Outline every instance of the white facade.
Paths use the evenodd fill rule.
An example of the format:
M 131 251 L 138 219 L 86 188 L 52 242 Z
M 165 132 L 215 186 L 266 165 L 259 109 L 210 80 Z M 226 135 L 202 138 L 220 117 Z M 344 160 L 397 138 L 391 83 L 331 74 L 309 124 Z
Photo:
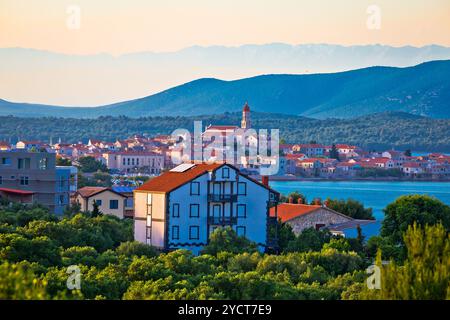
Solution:
M 116 153 L 107 153 L 103 154 L 103 158 L 107 165 L 108 169 L 116 169 L 127 172 L 130 172 L 136 169 L 145 168 L 149 173 L 154 174 L 159 174 L 164 168 L 164 155 L 153 153 L 131 152 L 125 152 L 121 153 L 120 152 Z

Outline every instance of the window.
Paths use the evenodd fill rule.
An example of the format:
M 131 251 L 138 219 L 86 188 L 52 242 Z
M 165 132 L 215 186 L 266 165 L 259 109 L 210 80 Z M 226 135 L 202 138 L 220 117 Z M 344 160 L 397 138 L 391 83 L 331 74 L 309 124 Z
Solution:
M 172 226 L 172 239 L 175 240 L 179 240 L 179 226 Z
M 119 201 L 117 200 L 110 200 L 110 209 L 118 209 L 119 205 Z
M 188 216 L 193 217 L 194 217 L 198 218 L 199 216 L 199 205 L 197 204 L 191 204 L 190 207 L 190 215 Z
M 31 159 L 29 158 L 20 158 L 18 159 L 17 160 L 17 168 L 20 169 L 30 169 Z
M 200 183 L 198 182 L 191 182 L 190 187 L 190 195 L 200 195 Z
M 47 158 L 43 158 L 39 160 L 39 169 L 42 170 L 46 170 L 48 166 L 48 160 Z
M 243 196 L 247 195 L 247 183 L 243 182 L 239 182 L 238 185 L 238 195 L 245 195 Z
M 237 207 L 237 217 L 240 218 L 246 218 L 246 205 L 244 204 L 238 204 Z
M 225 167 L 227 168 L 223 168 L 222 171 L 222 178 L 229 178 L 230 176 L 230 172 L 229 168 Z
M 122 160 L 122 164 L 125 165 L 126 164 L 126 160 L 124 157 Z
M 236 228 L 236 234 L 239 236 L 246 236 L 246 227 L 244 226 L 239 226 L 237 227 Z
M 199 226 L 190 226 L 189 229 L 189 239 L 192 240 L 198 240 L 199 238 Z
M 139 167 L 139 158 L 136 158 L 136 163 Z
M 2 157 L 4 158 L 1 158 L 1 164 L 4 165 L 11 165 L 11 158 L 6 157 Z
M 180 217 L 179 209 L 179 205 L 178 203 L 174 203 L 172 207 L 172 217 Z
M 64 195 L 59 195 L 59 205 L 63 205 L 64 203 Z
M 95 203 L 99 206 L 103 205 L 102 204 L 102 200 L 98 199 L 99 200 L 95 200 Z
M 133 198 L 126 198 L 124 201 L 124 206 L 127 208 L 132 208 L 134 204 Z
M 29 178 L 25 176 L 21 176 L 23 177 L 20 177 L 20 185 L 29 185 Z
M 3 184 L 3 178 L 4 177 L 0 176 L 0 185 Z

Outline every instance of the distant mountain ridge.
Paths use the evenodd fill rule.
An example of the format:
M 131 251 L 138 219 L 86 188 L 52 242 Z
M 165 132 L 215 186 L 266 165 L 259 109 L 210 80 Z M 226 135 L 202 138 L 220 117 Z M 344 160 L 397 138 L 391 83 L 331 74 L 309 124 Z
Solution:
M 395 47 L 387 45 L 355 45 L 347 46 L 331 44 L 306 44 L 294 45 L 281 43 L 249 44 L 238 46 L 194 46 L 172 52 L 139 52 L 115 56 L 105 53 L 81 55 L 58 53 L 41 50 L 21 48 L 0 48 L 1 71 L 0 76 L 0 97 L 7 100 L 55 105 L 74 106 L 100 106 L 151 95 L 193 80 L 212 77 L 228 81 L 247 78 L 265 74 L 309 74 L 341 72 L 376 66 L 408 67 L 431 61 L 450 59 L 450 47 L 431 45 L 420 47 L 409 46 Z
M 373 67 L 337 73 L 306 75 L 266 75 L 232 81 L 226 81 L 210 78 L 199 79 L 164 91 L 157 94 L 142 98 L 99 107 L 83 108 L 16 103 L 0 100 L 0 115 L 11 115 L 23 117 L 39 117 L 52 116 L 84 118 L 125 115 L 131 117 L 160 116 L 189 116 L 215 114 L 240 111 L 244 102 L 248 101 L 252 109 L 259 112 L 288 114 L 319 118 L 349 118 L 387 111 L 398 111 L 435 118 L 450 118 L 450 60 L 428 62 L 412 67 L 403 68 L 385 67 Z

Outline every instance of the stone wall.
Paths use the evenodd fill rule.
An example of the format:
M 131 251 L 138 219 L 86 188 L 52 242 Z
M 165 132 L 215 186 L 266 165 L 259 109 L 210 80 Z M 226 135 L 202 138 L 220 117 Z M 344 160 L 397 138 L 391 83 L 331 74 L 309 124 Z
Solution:
M 342 223 L 353 220 L 353 219 L 337 213 L 329 209 L 325 208 L 320 208 L 312 212 L 299 216 L 293 219 L 286 222 L 288 224 L 292 227 L 293 231 L 296 235 L 300 234 L 304 229 L 311 228 L 316 228 L 317 225 L 322 225 L 327 226 L 335 224 Z

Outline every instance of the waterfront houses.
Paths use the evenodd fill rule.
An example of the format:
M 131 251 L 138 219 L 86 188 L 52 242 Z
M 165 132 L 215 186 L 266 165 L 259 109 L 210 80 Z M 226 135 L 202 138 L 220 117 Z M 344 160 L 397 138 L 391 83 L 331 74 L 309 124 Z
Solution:
M 208 243 L 210 234 L 218 227 L 228 226 L 233 228 L 238 235 L 244 236 L 258 244 L 261 250 L 269 249 L 274 243 L 268 230 L 270 223 L 276 222 L 276 213 L 271 220 L 269 213 L 270 207 L 276 204 L 279 198 L 279 194 L 268 186 L 268 179 L 264 178 L 264 183 L 259 182 L 243 174 L 235 167 L 228 164 L 218 163 L 210 164 L 196 163 L 181 165 L 151 180 L 135 190 L 134 194 L 135 216 L 134 214 L 135 240 L 152 245 L 164 250 L 183 248 L 198 253 Z

